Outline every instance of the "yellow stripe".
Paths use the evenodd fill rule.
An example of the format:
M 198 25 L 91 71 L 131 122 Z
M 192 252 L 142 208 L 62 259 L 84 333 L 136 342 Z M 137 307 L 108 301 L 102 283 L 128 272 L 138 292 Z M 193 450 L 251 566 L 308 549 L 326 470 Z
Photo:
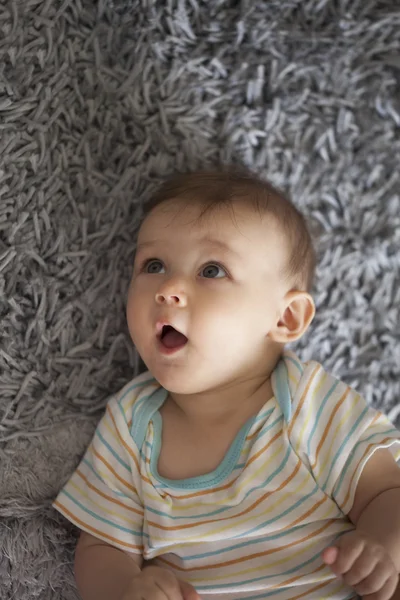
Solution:
M 75 473 L 78 476 L 84 481 L 86 486 L 100 496 L 104 498 L 108 501 L 120 506 L 125 509 L 135 513 L 142 517 L 144 516 L 144 510 L 139 510 L 133 507 L 125 506 L 121 501 L 106 494 L 98 488 L 92 483 L 88 479 L 78 467 Z M 109 487 L 110 490 L 113 489 Z
M 118 437 L 121 445 L 127 450 L 127 451 L 133 460 L 137 469 L 138 472 L 140 472 L 140 468 L 137 456 L 136 455 L 122 437 L 116 424 L 115 420 L 114 415 L 113 415 L 109 405 L 108 405 L 106 411 L 107 409 L 107 413 L 111 419 Z
M 303 438 L 306 430 L 308 430 L 308 426 L 311 419 L 315 417 L 315 406 L 316 408 L 315 399 L 315 394 L 319 393 L 325 382 L 327 378 L 327 372 L 324 372 L 318 383 L 313 391 L 312 397 L 310 397 L 308 404 L 308 408 L 304 419 L 304 423 L 300 431 L 297 445 L 295 449 L 297 454 L 300 450 L 300 449 L 305 447 L 305 444 L 303 444 Z
M 302 542 L 301 548 L 294 552 L 291 549 L 290 553 L 283 558 L 278 560 L 272 561 L 270 557 L 268 559 L 268 569 L 271 570 L 277 567 L 282 567 L 287 563 L 318 546 L 320 542 L 320 538 L 318 536 L 316 539 L 308 543 Z M 232 573 L 226 572 L 222 575 L 220 575 L 212 578 L 209 570 L 203 577 L 191 577 L 191 582 L 198 584 L 204 584 L 208 582 L 211 585 L 218 582 L 219 583 L 231 580 L 232 576 Z M 235 577 L 249 576 L 260 573 L 260 567 L 257 566 L 238 571 L 235 567 L 234 573 Z M 239 561 L 242 562 L 246 562 L 245 557 Z M 271 574 L 270 571 L 266 571 L 266 575 Z M 224 564 L 220 564 L 219 567 L 224 567 Z M 160 561 L 164 562 L 161 556 Z M 281 550 L 286 548 L 284 547 L 279 549 Z M 296 541 L 295 543 L 300 543 Z
M 297 406 L 294 414 L 291 421 L 288 431 L 289 438 L 290 439 L 293 428 L 302 409 L 303 404 L 309 393 L 309 390 L 318 371 L 322 369 L 322 368 L 318 363 L 314 368 L 314 369 L 309 378 L 302 395 Z
M 333 438 L 329 440 L 329 449 L 327 453 L 326 457 L 323 463 L 318 463 L 314 469 L 314 473 L 318 472 L 318 476 L 326 470 L 328 463 L 331 463 L 332 459 L 332 453 L 336 451 L 335 444 L 336 439 L 339 435 L 343 436 L 343 426 L 346 421 L 354 421 L 351 418 L 353 412 L 360 399 L 360 395 L 356 395 L 351 406 L 349 408 L 343 415 L 335 429 L 333 436 Z M 362 422 L 358 425 L 362 427 Z
M 260 466 L 256 471 L 252 472 L 251 476 L 244 480 L 240 486 L 229 495 L 222 493 L 219 501 L 213 499 L 212 506 L 225 506 L 230 501 L 236 500 L 238 495 L 242 492 L 243 489 L 248 489 L 251 482 L 263 471 L 267 473 L 269 465 L 274 462 L 278 454 L 281 453 L 283 458 L 283 445 L 282 442 L 273 455 L 272 455 L 264 462 Z M 199 508 L 204 508 L 204 501 L 202 502 L 189 503 L 181 506 L 173 506 L 171 514 L 175 511 L 181 513 L 181 511 Z M 144 498 L 159 503 L 161 510 L 164 505 L 160 500 L 160 496 L 151 494 L 145 490 L 144 494 Z M 186 498 L 175 497 L 169 494 L 167 495 L 173 497 L 176 501 L 184 499 Z M 234 481 L 237 481 L 237 477 Z
M 257 516 L 265 517 L 271 514 L 278 505 L 282 505 L 287 498 L 292 495 L 295 495 L 301 491 L 309 482 L 311 477 L 308 472 L 307 475 L 301 483 L 293 490 L 288 491 L 288 492 L 281 496 L 279 493 L 277 500 L 266 510 Z M 298 517 L 294 522 L 289 524 L 285 529 L 292 527 L 295 523 L 299 523 L 309 514 L 309 510 Z M 176 548 L 184 547 L 189 550 L 192 547 L 196 547 L 198 542 L 194 541 L 191 543 L 182 543 L 177 545 Z M 161 541 L 165 541 L 165 537 L 157 536 L 152 536 L 153 539 Z M 213 534 L 217 533 L 219 532 L 213 529 Z M 324 501 L 328 498 L 325 496 Z M 200 537 L 201 541 L 204 537 Z
M 268 566 L 272 567 L 286 562 L 292 560 L 293 556 L 304 553 L 304 549 L 311 548 L 320 541 L 319 535 L 331 525 L 337 521 L 337 519 L 330 519 L 315 531 L 309 534 L 304 537 L 284 545 L 252 554 L 253 555 L 242 556 L 221 562 L 214 562 L 211 564 L 191 567 L 190 571 L 207 571 L 207 579 L 204 581 L 210 580 L 210 574 L 212 570 L 235 565 L 249 561 L 251 561 L 255 558 L 267 557 L 269 555 L 301 544 L 301 548 L 296 552 L 291 552 L 283 558 L 273 562 L 268 561 Z M 162 562 L 171 566 L 176 570 L 185 572 L 186 568 L 175 564 L 169 560 L 160 556 L 158 559 Z M 235 576 L 247 575 L 259 571 L 259 566 L 257 567 L 252 567 L 242 571 L 235 570 Z M 228 569 L 224 574 L 216 578 L 216 580 L 223 580 L 232 576 Z M 332 510 L 332 506 L 330 506 L 325 516 Z M 309 539 L 310 541 L 306 544 Z
M 124 485 L 132 492 L 136 493 L 136 488 L 118 474 L 108 461 L 99 453 L 92 444 L 91 450 L 92 454 L 100 461 L 105 465 L 108 470 L 112 473 L 114 477 Z M 96 466 L 96 471 L 99 472 L 99 470 Z
M 151 480 L 141 474 L 140 470 L 139 459 L 136 454 L 132 449 L 125 441 L 122 437 L 116 424 L 114 416 L 109 406 L 107 406 L 107 414 L 111 420 L 113 424 L 117 437 L 117 444 L 123 446 L 131 457 L 135 464 L 137 471 L 141 476 L 141 479 L 145 482 L 151 484 Z M 102 423 L 111 433 L 110 426 L 105 419 Z M 98 451 L 97 457 L 101 460 L 105 460 Z M 104 445 L 99 438 L 99 441 L 104 448 Z M 118 479 L 121 475 L 115 473 Z M 121 477 L 121 481 L 124 481 L 125 484 L 125 485 L 129 485 L 122 479 Z
M 129 519 L 120 513 L 116 511 L 110 510 L 101 504 L 97 502 L 92 498 L 81 488 L 77 484 L 70 480 L 70 486 L 74 488 L 78 493 L 81 496 L 89 502 L 85 505 L 90 507 L 94 506 L 101 511 L 98 515 L 105 516 L 109 515 L 115 517 L 124 521 L 130 525 L 137 527 L 142 527 L 142 523 L 138 524 L 138 520 Z
M 144 549 L 142 545 L 133 545 L 114 537 L 107 534 L 89 525 L 85 522 L 79 519 L 66 508 L 60 501 L 56 500 L 53 504 L 55 506 L 72 522 L 79 527 L 84 530 L 93 533 L 97 537 L 101 539 L 105 539 L 111 541 L 111 543 L 127 548 L 129 550 L 138 550 L 142 554 Z
M 353 471 L 353 474 L 348 485 L 348 489 L 347 494 L 343 502 L 343 507 L 346 506 L 349 499 L 352 487 L 353 481 L 358 471 L 359 467 L 361 463 L 372 448 L 376 446 L 376 443 L 370 443 L 365 450 L 362 456 L 359 460 L 356 466 Z M 383 444 L 392 439 L 391 437 L 387 437 L 378 443 Z M 379 415 L 376 415 L 371 424 L 371 426 L 379 419 Z
M 193 532 L 191 525 L 183 526 L 179 529 L 187 529 L 188 540 L 193 541 L 197 539 L 201 541 L 211 538 L 216 535 L 232 529 L 232 519 L 234 519 L 233 523 L 235 527 L 254 521 L 255 516 L 253 511 L 244 519 L 240 519 L 236 516 L 231 517 L 226 525 L 218 529 L 213 528 L 211 531 L 206 532 L 202 531 L 198 533 Z M 172 534 L 167 537 L 169 542 L 178 544 L 179 547 L 185 540 L 181 534 L 180 539 L 173 539 Z M 257 518 L 263 517 L 272 511 L 268 508 L 267 510 L 256 514 Z M 157 536 L 152 534 L 153 540 L 165 541 L 165 536 Z M 195 523 L 193 527 L 199 527 L 204 525 L 204 521 L 200 523 Z M 162 528 L 170 531 L 175 531 L 179 528 L 175 527 L 176 528 Z M 268 492 L 262 500 L 262 501 L 274 492 Z M 210 522 L 219 522 L 224 519 L 216 519 Z M 161 529 L 160 525 L 154 524 L 154 527 Z M 284 528 L 286 529 L 293 526 L 293 523 Z M 319 504 L 315 503 L 315 510 L 317 509 Z M 332 507 L 337 510 L 336 506 L 332 503 Z M 298 466 L 302 464 L 300 460 L 298 462 Z M 298 517 L 294 522 L 299 521 Z M 279 487 L 276 491 L 280 492 Z M 307 514 L 310 511 L 306 511 Z
M 240 476 L 240 474 L 227 484 L 223 485 L 218 488 L 214 488 L 177 496 L 171 493 L 168 493 L 168 497 L 172 498 L 178 502 L 182 502 L 182 500 L 187 500 L 188 498 L 211 495 L 211 494 L 215 495 L 216 492 L 223 491 L 224 493 L 222 505 L 225 505 L 227 497 L 226 492 L 227 489 L 233 486 Z M 256 460 L 256 458 L 261 458 L 275 441 L 282 439 L 282 430 L 280 429 L 268 443 L 261 449 L 248 461 L 248 465 Z M 262 469 L 267 467 L 273 461 L 280 449 L 279 447 L 274 455 L 265 462 L 262 463 L 261 467 L 246 480 L 242 484 L 239 491 L 248 486 L 248 485 Z M 179 507 L 179 510 L 187 508 L 200 507 L 204 507 L 204 501 L 200 504 L 186 504 L 185 506 Z M 156 500 L 160 497 L 150 495 L 148 497 Z M 235 499 L 236 493 L 227 498 Z M 215 504 L 215 500 L 213 498 L 213 505 Z M 281 448 L 283 448 L 283 444 L 281 444 Z M 283 451 L 281 456 L 284 456 Z
M 292 598 L 291 600 L 297 600 L 302 597 L 307 596 L 312 592 L 317 591 L 317 590 L 330 584 L 332 582 L 330 581 L 323 584 L 324 585 L 319 585 L 307 590 L 307 591 Z M 340 583 L 334 591 L 327 597 L 325 598 L 331 598 L 333 594 L 334 597 L 338 592 L 346 587 L 344 583 Z M 355 598 L 357 597 L 356 595 Z

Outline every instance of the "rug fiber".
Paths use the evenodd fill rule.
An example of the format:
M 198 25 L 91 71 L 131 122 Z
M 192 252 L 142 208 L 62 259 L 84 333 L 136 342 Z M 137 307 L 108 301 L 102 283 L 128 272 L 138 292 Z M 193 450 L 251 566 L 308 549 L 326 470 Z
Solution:
M 395 423 L 400 412 L 400 198 L 399 194 L 400 112 L 400 7 L 394 0 L 2 0 L 0 12 L 0 598 L 18 600 L 76 600 L 71 564 L 77 531 L 51 508 L 51 501 L 76 466 L 111 393 L 122 387 L 141 367 L 127 334 L 124 305 L 141 205 L 162 178 L 173 171 L 240 160 L 286 190 L 305 213 L 315 234 L 320 262 L 315 290 L 317 315 L 310 331 L 296 348 L 304 359 L 312 357 L 363 393 L 369 403 L 385 411 Z

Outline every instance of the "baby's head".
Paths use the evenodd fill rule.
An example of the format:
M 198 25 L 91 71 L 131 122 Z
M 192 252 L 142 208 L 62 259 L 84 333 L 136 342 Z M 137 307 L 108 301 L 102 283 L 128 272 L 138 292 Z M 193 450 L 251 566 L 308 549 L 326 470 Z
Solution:
M 310 294 L 315 268 L 315 256 L 310 235 L 303 217 L 290 201 L 271 185 L 248 171 L 230 168 L 217 171 L 202 171 L 176 176 L 164 183 L 149 204 L 139 232 L 133 275 L 128 297 L 127 316 L 130 333 L 140 355 L 156 379 L 169 391 L 179 394 L 193 394 L 234 384 L 239 381 L 265 377 L 275 365 L 285 344 L 299 339 L 307 329 L 316 311 Z

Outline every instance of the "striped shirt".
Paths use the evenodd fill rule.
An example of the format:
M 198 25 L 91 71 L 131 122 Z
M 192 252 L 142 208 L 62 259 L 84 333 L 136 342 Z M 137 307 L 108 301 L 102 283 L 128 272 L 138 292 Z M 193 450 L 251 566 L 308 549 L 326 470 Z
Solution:
M 356 391 L 326 372 L 316 361 L 302 363 L 293 351 L 285 351 L 271 377 L 274 396 L 243 426 L 217 469 L 205 475 L 177 481 L 161 477 L 157 470 L 162 424 L 159 410 L 168 395 L 148 372 L 137 377 L 110 400 L 89 447 L 78 468 L 56 499 L 54 506 L 79 528 L 117 547 L 155 560 L 158 565 L 173 570 L 179 578 L 190 582 L 205 600 L 317 599 L 326 598 L 341 600 L 357 597 L 353 590 L 334 575 L 321 558 L 322 551 L 344 533 L 355 528 L 346 516 L 351 509 L 358 480 L 364 465 L 377 448 L 388 448 L 396 460 L 400 457 L 399 432 L 383 414 L 370 408 Z

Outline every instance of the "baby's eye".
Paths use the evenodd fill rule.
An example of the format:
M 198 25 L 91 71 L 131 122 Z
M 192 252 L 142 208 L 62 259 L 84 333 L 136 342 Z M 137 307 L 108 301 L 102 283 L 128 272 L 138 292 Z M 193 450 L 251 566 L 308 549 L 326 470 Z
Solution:
M 161 273 L 164 268 L 165 272 L 165 268 L 163 264 L 160 260 L 156 259 L 150 259 L 145 263 L 144 268 L 143 270 L 147 273 L 152 274 L 157 274 Z
M 207 265 L 201 269 L 200 273 L 202 277 L 209 278 L 222 278 L 226 276 L 227 274 L 225 270 L 222 267 L 217 264 L 209 264 Z

